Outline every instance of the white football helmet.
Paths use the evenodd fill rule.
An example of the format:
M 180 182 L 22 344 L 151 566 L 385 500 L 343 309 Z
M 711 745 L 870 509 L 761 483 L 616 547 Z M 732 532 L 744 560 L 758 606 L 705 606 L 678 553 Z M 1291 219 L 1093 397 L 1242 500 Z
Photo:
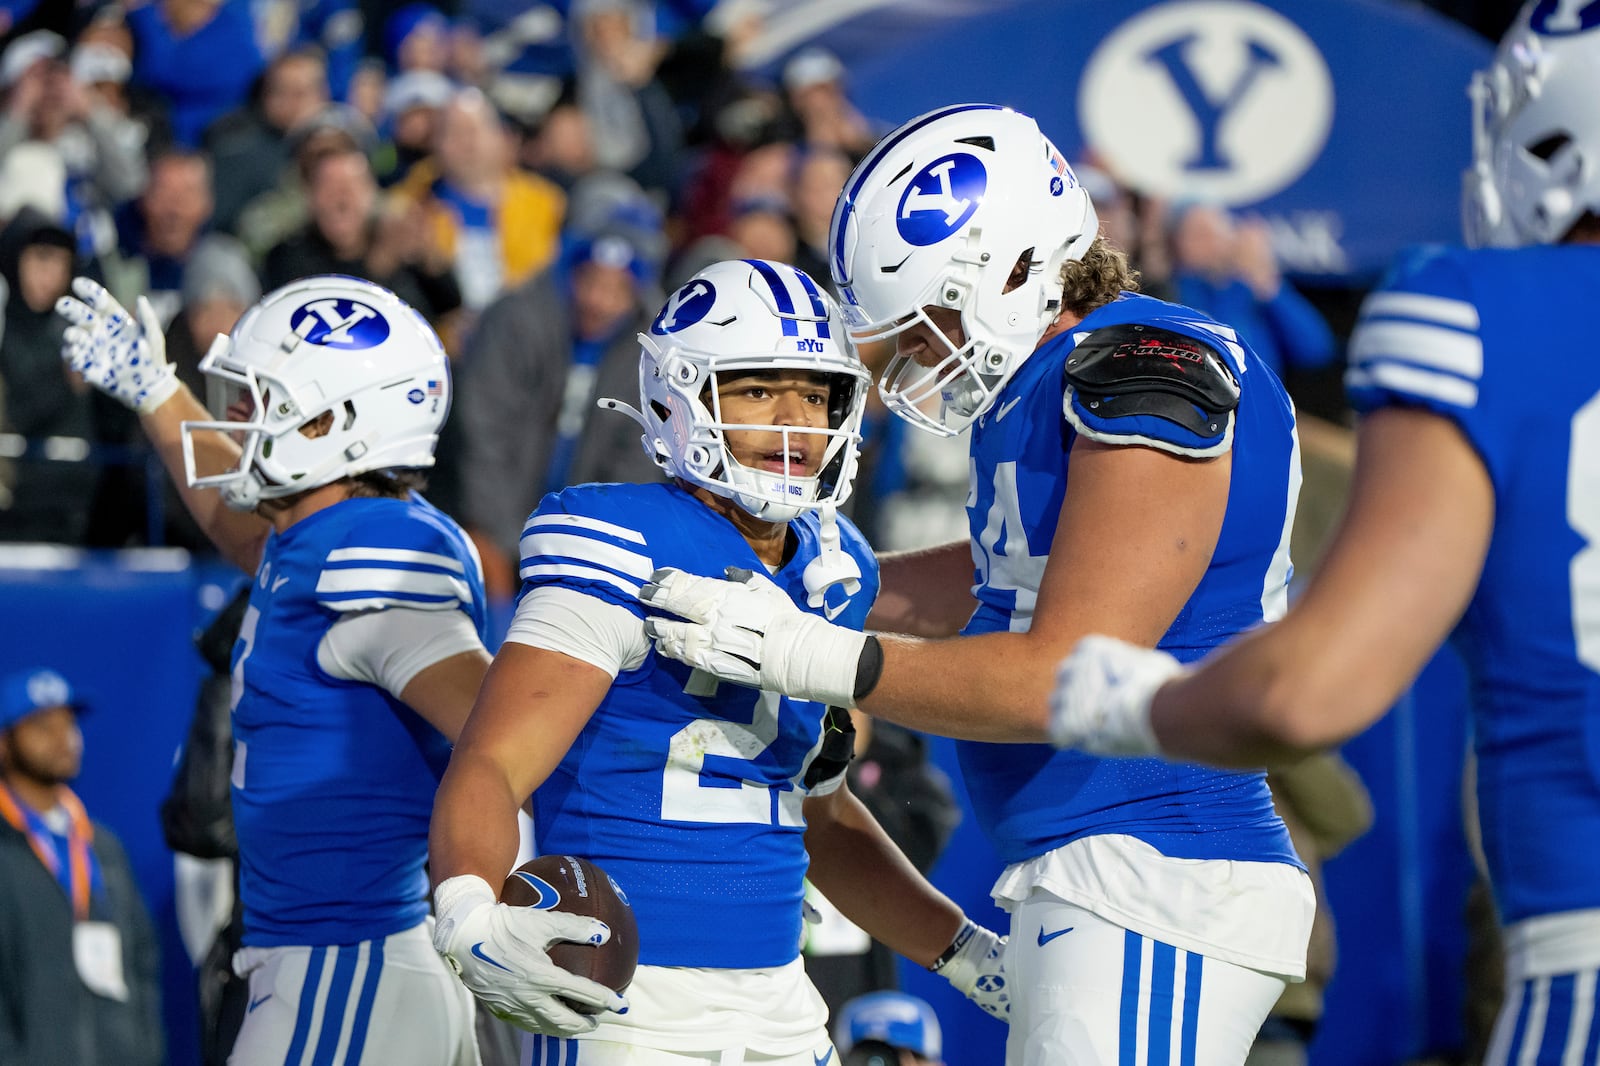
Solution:
M 1490 66 L 1474 75 L 1469 91 L 1473 110 L 1473 161 L 1463 179 L 1463 230 L 1469 246 L 1514 247 L 1558 242 L 1585 212 L 1600 211 L 1600 4 L 1553 3 L 1544 0 L 1527 4 L 1500 45 Z
M 805 511 L 842 502 L 849 496 L 857 465 L 861 422 L 870 380 L 843 325 L 836 302 L 809 276 L 789 265 L 759 259 L 717 262 L 698 273 L 671 295 L 640 340 L 640 409 L 613 398 L 600 401 L 601 406 L 629 414 L 644 427 L 643 447 L 668 474 L 732 499 L 757 518 L 775 522 L 790 520 Z M 798 369 L 829 375 L 833 384 L 827 428 L 757 426 L 727 422 L 722 415 L 716 386 L 719 373 Z M 767 430 L 782 429 L 786 451 L 791 437 L 807 436 L 823 448 L 819 472 L 812 476 L 747 468 L 734 459 L 723 434 L 729 430 Z
M 250 421 L 190 421 L 182 424 L 184 459 L 190 486 L 219 488 L 228 506 L 249 511 L 261 501 L 303 492 L 345 477 L 379 469 L 432 467 L 437 436 L 450 408 L 451 382 L 447 358 L 435 332 L 415 310 L 381 285 L 341 274 L 303 278 L 266 295 L 241 318 L 230 335 L 219 335 L 200 365 L 201 372 L 248 392 L 254 404 Z M 204 430 L 241 434 L 243 452 L 236 468 L 220 474 L 196 476 L 193 435 Z M 331 410 L 334 424 L 324 436 L 308 437 L 300 428 Z
M 913 424 L 943 435 L 957 434 L 985 412 L 1003 385 L 1030 354 L 1060 309 L 1063 263 L 1083 257 L 1098 231 L 1093 205 L 1063 157 L 1028 116 L 998 105 L 972 104 L 944 108 L 915 118 L 884 137 L 855 169 L 837 203 L 830 233 L 831 270 L 844 300 L 843 313 L 857 342 L 889 339 L 922 321 L 937 338 L 944 337 L 922 310 L 929 306 L 958 309 L 966 342 L 930 368 L 897 353 L 885 369 L 878 385 L 886 405 Z M 1025 279 L 1008 291 L 1008 280 L 1020 260 L 1027 263 Z M 935 416 L 922 409 L 937 398 L 941 406 Z

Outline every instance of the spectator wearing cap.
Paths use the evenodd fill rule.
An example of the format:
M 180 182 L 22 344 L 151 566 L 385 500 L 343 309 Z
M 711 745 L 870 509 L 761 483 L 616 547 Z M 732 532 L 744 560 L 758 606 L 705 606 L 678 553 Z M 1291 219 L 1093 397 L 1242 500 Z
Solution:
M 180 146 L 201 147 L 206 129 L 219 118 L 244 102 L 264 63 L 255 37 L 249 5 L 219 0 L 159 0 L 130 9 L 125 16 L 135 42 L 132 82 L 167 99 L 173 134 Z
M 32 207 L 23 207 L 0 234 L 0 275 L 7 286 L 0 346 L 0 378 L 4 383 L 4 428 L 31 443 L 30 451 L 17 460 L 9 507 L 0 513 L 0 539 L 11 541 L 49 541 L 82 545 L 86 537 L 97 472 L 86 460 L 95 434 L 94 403 L 85 384 L 63 366 L 59 351 L 66 323 L 53 312 L 56 299 L 66 294 L 77 263 L 75 238 L 59 223 Z M 48 438 L 59 438 L 54 455 L 43 451 Z
M 460 286 L 464 307 L 476 314 L 508 288 L 518 284 L 554 260 L 565 209 L 565 195 L 553 182 L 515 167 L 511 141 L 499 114 L 480 90 L 459 90 L 442 112 L 434 155 L 416 164 L 394 191 L 400 199 L 419 205 L 426 216 L 436 244 L 448 256 Z
M 141 193 L 147 177 L 144 152 L 147 129 L 127 114 L 125 104 L 119 109 L 117 92 L 128 77 L 128 58 L 107 44 L 81 45 L 67 62 L 65 41 L 56 34 L 41 30 L 16 39 L 0 57 L 0 85 L 5 91 L 5 109 L 0 121 L 0 156 L 27 141 L 50 145 L 59 153 L 66 170 L 61 218 L 86 251 L 101 252 L 110 249 L 113 237 L 111 211 Z M 92 88 L 109 84 L 114 90 Z
M 813 46 L 800 50 L 783 65 L 781 79 L 792 124 L 788 138 L 806 147 L 836 149 L 855 159 L 861 159 L 876 142 L 880 131 L 861 114 L 848 97 L 844 83 L 845 68 L 837 56 L 823 48 Z
M 834 1042 L 839 1053 L 841 1066 L 942 1066 L 942 1034 L 937 1016 L 929 1004 L 918 997 L 895 991 L 880 991 L 856 997 L 842 1007 L 835 1022 Z
M 431 154 L 436 140 L 441 113 L 454 96 L 456 88 L 449 78 L 435 71 L 419 70 L 402 74 L 389 81 L 383 95 L 381 134 L 384 138 L 375 163 L 381 184 L 387 187 L 402 181 L 413 166 Z
M 330 103 L 326 63 L 319 50 L 298 48 L 278 55 L 267 67 L 250 102 L 216 121 L 206 134 L 206 148 L 214 163 L 215 227 L 233 234 L 248 202 L 277 185 L 290 163 L 289 132 L 319 114 Z
M 579 236 L 560 263 L 507 293 L 485 310 L 460 359 L 457 412 L 471 412 L 453 423 L 459 444 L 448 452 L 442 442 L 440 464 L 451 464 L 459 484 L 457 514 L 480 550 L 489 594 L 507 599 L 517 588 L 518 544 L 523 521 L 546 492 L 591 481 L 653 481 L 660 473 L 639 447 L 638 431 L 627 419 L 594 413 L 597 397 L 627 395 L 638 387 L 638 332 L 645 329 L 657 300 L 657 265 L 624 230 L 609 229 Z
M 77 724 L 82 704 L 65 678 L 49 669 L 32 669 L 0 678 L 0 1062 L 44 1066 L 82 1066 L 89 1063 L 115 1063 L 119 1066 L 158 1066 L 166 1060 L 159 998 L 159 959 L 154 929 L 120 842 L 105 825 L 92 820 L 68 785 L 81 769 L 82 737 Z
M 412 71 L 425 70 L 443 74 L 447 71 L 450 57 L 450 24 L 442 11 L 428 3 L 410 3 L 402 6 L 390 13 L 384 22 L 384 55 L 391 71 L 397 75 Z

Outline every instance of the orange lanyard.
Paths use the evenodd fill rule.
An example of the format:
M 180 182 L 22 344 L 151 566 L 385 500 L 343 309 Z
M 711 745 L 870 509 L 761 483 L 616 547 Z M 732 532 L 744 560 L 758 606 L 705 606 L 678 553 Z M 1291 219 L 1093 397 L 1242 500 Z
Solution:
M 57 798 L 69 817 L 68 843 L 69 863 L 67 888 L 75 919 L 84 921 L 89 915 L 92 873 L 90 847 L 93 837 L 92 827 L 83 805 L 70 789 L 60 785 Z M 60 864 L 51 835 L 40 818 L 17 799 L 7 786 L 0 784 L 0 813 L 10 825 L 27 838 L 33 851 L 51 874 L 61 880 Z

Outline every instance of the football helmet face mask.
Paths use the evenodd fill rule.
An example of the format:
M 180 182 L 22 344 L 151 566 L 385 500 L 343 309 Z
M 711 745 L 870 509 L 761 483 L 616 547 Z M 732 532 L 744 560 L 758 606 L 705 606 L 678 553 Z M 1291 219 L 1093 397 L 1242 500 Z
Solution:
M 1473 163 L 1463 175 L 1463 231 L 1469 247 L 1511 247 L 1557 243 L 1583 214 L 1600 209 L 1600 17 L 1600 6 L 1544 3 L 1528 3 L 1500 45 L 1490 66 L 1474 75 L 1469 91 L 1473 112 Z
M 787 521 L 810 509 L 842 503 L 849 496 L 857 466 L 861 422 L 870 381 L 843 326 L 836 303 L 808 275 L 785 264 L 754 259 L 716 263 L 697 274 L 670 296 L 646 333 L 640 334 L 640 409 L 610 398 L 600 405 L 629 414 L 643 427 L 645 451 L 670 475 L 731 499 L 757 518 L 774 522 Z M 765 371 L 801 371 L 825 375 L 831 388 L 825 427 L 759 425 L 726 421 L 718 393 L 719 380 Z M 783 451 L 801 450 L 822 456 L 815 474 L 753 469 L 737 461 L 728 444 L 728 431 L 781 432 Z
M 202 373 L 250 396 L 254 407 L 247 421 L 189 421 L 181 426 L 186 474 L 191 487 L 217 487 L 229 507 L 251 511 L 262 501 L 309 491 L 345 477 L 379 469 L 432 467 L 438 433 L 450 409 L 451 385 L 448 362 L 438 336 L 416 311 L 384 287 L 352 277 L 329 275 L 302 279 L 266 295 L 242 317 L 230 335 L 219 335 L 200 365 Z M 238 464 L 227 472 L 203 476 L 196 474 L 193 434 L 213 430 L 238 435 L 243 450 Z M 331 426 L 322 435 L 306 435 L 301 428 L 331 412 Z
M 957 434 L 982 415 L 1038 342 L 1060 310 L 1063 264 L 1083 256 L 1099 230 L 1094 208 L 1064 158 L 1028 116 L 996 105 L 971 104 L 944 108 L 913 119 L 885 137 L 855 169 L 837 203 L 830 233 L 830 267 L 844 300 L 842 312 L 857 342 L 889 340 L 920 324 L 936 339 L 926 365 L 898 352 L 884 370 L 878 388 L 890 409 L 918 426 L 943 435 Z M 927 307 L 952 308 L 960 313 L 962 343 L 951 342 L 922 310 Z M 937 352 L 937 339 L 945 338 L 944 353 Z M 926 411 L 937 400 L 937 414 Z

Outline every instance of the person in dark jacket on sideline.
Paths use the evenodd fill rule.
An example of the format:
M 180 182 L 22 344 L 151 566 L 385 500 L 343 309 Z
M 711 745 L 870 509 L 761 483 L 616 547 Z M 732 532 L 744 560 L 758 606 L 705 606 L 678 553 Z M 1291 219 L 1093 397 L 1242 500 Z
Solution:
M 0 679 L 0 1063 L 34 1066 L 159 1066 L 166 1061 L 159 995 L 159 959 L 154 929 L 120 842 L 105 825 L 90 820 L 77 796 L 66 786 L 81 768 L 82 738 L 77 722 L 82 705 L 65 679 L 51 669 L 33 669 Z

